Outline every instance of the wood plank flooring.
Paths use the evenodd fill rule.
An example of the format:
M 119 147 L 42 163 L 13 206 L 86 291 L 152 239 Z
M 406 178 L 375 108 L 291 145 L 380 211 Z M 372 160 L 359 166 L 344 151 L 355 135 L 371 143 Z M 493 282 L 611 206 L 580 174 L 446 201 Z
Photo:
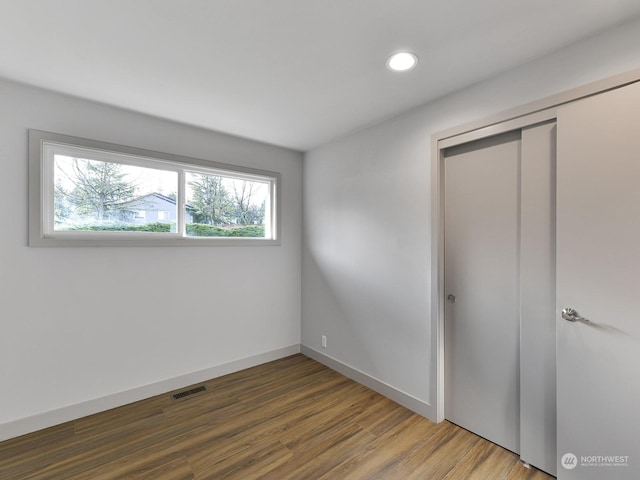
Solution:
M 363 386 L 302 355 L 293 356 L 206 382 L 206 391 L 176 401 L 166 394 L 0 443 L 0 480 L 112 480 L 116 479 L 183 480 L 253 480 L 343 480 L 419 480 L 544 480 L 554 478 L 537 470 L 524 468 L 514 454 L 446 421 L 436 425 Z

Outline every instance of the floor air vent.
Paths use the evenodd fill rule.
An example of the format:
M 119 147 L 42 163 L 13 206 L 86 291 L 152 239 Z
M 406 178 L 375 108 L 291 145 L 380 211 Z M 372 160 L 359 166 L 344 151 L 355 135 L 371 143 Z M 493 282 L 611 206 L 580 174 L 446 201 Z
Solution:
M 191 395 L 205 391 L 206 391 L 206 387 L 204 386 L 200 386 L 195 388 L 177 393 L 172 395 L 173 400 L 178 400 Z

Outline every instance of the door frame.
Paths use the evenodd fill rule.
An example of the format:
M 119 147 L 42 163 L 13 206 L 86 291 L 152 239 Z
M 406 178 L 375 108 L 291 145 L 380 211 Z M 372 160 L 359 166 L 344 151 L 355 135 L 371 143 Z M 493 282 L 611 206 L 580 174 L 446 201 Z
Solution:
M 431 363 L 429 384 L 431 395 L 431 412 L 429 416 L 435 422 L 444 421 L 444 295 L 444 187 L 444 150 L 450 147 L 556 119 L 558 108 L 569 103 L 640 81 L 640 68 L 635 70 L 594 82 L 469 123 L 434 133 L 431 140 L 431 259 Z

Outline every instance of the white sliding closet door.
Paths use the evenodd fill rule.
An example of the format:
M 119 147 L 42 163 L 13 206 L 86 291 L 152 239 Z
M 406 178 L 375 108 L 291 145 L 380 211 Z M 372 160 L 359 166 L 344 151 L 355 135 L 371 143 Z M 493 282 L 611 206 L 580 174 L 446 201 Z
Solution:
M 445 213 L 445 340 L 445 418 L 515 452 L 519 452 L 519 284 L 518 278 L 520 217 L 519 211 L 520 132 L 512 132 L 449 149 L 445 153 L 444 167 Z
M 634 480 L 640 478 L 640 84 L 637 83 L 574 103 L 559 110 L 558 118 L 557 229 L 557 290 L 558 312 L 557 328 L 558 436 L 558 479 L 563 480 Z M 577 313 L 564 313 L 571 319 L 580 316 L 589 320 L 567 321 L 560 316 L 563 308 L 573 308 Z
M 548 122 L 447 149 L 444 157 L 445 249 L 445 405 L 445 418 L 521 455 L 522 460 L 554 475 L 556 469 L 555 258 L 555 122 Z

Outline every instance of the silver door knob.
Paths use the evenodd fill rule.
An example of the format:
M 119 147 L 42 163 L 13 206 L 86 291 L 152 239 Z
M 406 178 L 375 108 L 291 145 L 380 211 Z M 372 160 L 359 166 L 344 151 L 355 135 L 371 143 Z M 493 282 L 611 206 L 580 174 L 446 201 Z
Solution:
M 450 293 L 447 297 L 447 301 L 450 303 L 455 303 L 456 299 L 455 295 L 451 294 Z
M 581 316 L 575 309 L 568 307 L 567 307 L 563 309 L 561 314 L 562 318 L 568 321 L 572 322 L 581 321 L 579 322 L 589 323 L 589 320 Z

